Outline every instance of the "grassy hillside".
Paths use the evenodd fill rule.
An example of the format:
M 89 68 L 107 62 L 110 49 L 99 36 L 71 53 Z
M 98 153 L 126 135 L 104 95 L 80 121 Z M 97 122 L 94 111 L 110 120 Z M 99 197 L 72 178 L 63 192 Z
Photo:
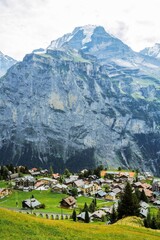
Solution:
M 49 220 L 41 219 L 31 216 L 18 213 L 12 212 L 8 210 L 0 209 L 0 239 L 6 240 L 10 240 L 14 239 L 19 240 L 50 240 L 54 239 L 59 240 L 72 240 L 70 239 L 79 240 L 90 240 L 92 239 L 101 240 L 105 239 L 110 240 L 146 240 L 160 240 L 160 231 L 147 229 L 142 227 L 137 226 L 135 218 L 133 226 L 131 219 L 129 221 L 121 222 L 117 224 L 108 226 L 106 225 L 89 224 L 81 223 L 76 223 L 72 221 L 63 220 Z

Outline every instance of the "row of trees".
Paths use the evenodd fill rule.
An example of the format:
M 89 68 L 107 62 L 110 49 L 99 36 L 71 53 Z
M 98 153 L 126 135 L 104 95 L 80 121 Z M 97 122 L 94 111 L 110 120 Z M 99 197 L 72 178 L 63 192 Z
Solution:
M 84 212 L 85 213 L 84 220 L 85 223 L 89 223 L 90 221 L 89 213 L 94 213 L 92 212 L 96 211 L 97 207 L 97 202 L 95 197 L 90 204 L 88 207 L 87 203 L 85 203 L 83 209 L 81 209 L 80 213 Z M 73 221 L 77 221 L 77 214 L 75 209 L 74 208 L 72 215 L 72 217 Z
M 11 174 L 9 173 L 19 173 L 20 175 L 27 174 L 28 172 L 28 168 L 25 166 L 19 166 L 15 167 L 11 164 L 3 166 L 0 166 L 0 180 L 7 180 L 9 175 Z

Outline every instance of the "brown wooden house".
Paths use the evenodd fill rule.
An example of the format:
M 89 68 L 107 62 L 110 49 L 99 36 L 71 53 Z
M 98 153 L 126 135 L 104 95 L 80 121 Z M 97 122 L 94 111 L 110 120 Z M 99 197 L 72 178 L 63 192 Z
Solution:
M 60 201 L 60 206 L 66 208 L 72 208 L 76 207 L 76 200 L 73 196 L 69 196 L 69 197 L 62 199 L 61 203 Z

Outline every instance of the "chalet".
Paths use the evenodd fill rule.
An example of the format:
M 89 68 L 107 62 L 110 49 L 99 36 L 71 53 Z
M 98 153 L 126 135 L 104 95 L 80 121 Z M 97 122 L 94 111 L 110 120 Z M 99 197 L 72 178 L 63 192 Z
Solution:
M 42 175 L 41 174 L 41 172 L 39 171 L 35 171 L 37 172 L 31 172 L 31 176 L 35 176 L 34 177 Z
M 145 202 L 144 201 L 140 201 L 140 215 L 144 216 L 142 217 L 147 217 L 148 212 L 149 204 L 148 204 Z
M 28 188 L 28 190 L 33 190 L 34 188 L 34 187 L 36 180 L 35 181 L 34 177 L 30 176 L 26 176 L 24 177 L 15 179 L 15 188 L 21 190 L 25 189 L 23 188 Z
M 143 186 L 142 188 L 142 183 L 140 182 L 135 182 L 134 184 L 133 182 L 133 187 L 136 188 L 140 189 L 141 188 L 142 190 Z
M 85 219 L 85 215 L 86 213 L 85 212 L 81 212 L 78 216 L 77 214 L 77 218 L 79 221 L 83 221 L 84 223 Z M 92 219 L 92 214 L 88 212 L 89 218 L 91 221 Z
M 105 212 L 101 210 L 98 210 L 94 212 L 94 214 L 93 212 L 91 216 L 93 220 L 102 220 L 102 217 L 106 215 L 106 213 Z
M 111 190 L 113 191 L 111 192 L 116 193 L 116 197 L 118 195 L 121 195 L 119 194 L 123 191 L 119 188 L 115 188 Z
M 151 190 L 152 188 L 152 186 L 150 184 L 144 183 L 142 184 L 142 188 Z
M 74 187 L 80 188 L 83 187 L 84 184 L 85 186 L 85 182 L 81 179 L 74 181 L 73 186 Z
M 112 212 L 112 206 L 108 207 L 102 207 L 101 210 L 105 212 L 107 214 L 111 214 Z
M 24 208 L 28 208 L 32 209 L 36 208 L 40 208 L 42 204 L 37 200 L 34 198 L 29 198 L 31 199 L 27 199 L 23 201 L 22 202 L 22 207 Z
M 11 193 L 11 190 L 6 188 L 0 188 L 0 199 L 1 199 L 7 196 Z
M 151 190 L 147 189 L 139 189 L 140 191 L 144 190 L 146 196 L 150 199 L 153 197 L 153 192 Z
M 64 184 L 56 184 L 56 185 L 52 187 L 52 192 L 59 192 L 60 193 L 66 190 L 67 190 L 68 186 Z
M 62 199 L 61 203 L 60 201 L 60 206 L 66 208 L 72 208 L 76 207 L 76 200 L 73 196 L 69 196 L 69 197 Z
M 105 199 L 109 201 L 115 201 L 116 199 L 116 193 L 112 192 L 110 192 L 106 194 Z
M 99 190 L 99 192 L 98 190 L 96 194 L 95 192 L 95 196 L 98 198 L 103 198 L 108 194 L 102 190 Z
M 147 180 L 152 180 L 153 178 L 153 177 L 152 173 L 148 172 L 144 172 L 144 176 L 145 176 Z
M 129 174 L 122 173 L 124 174 L 120 173 L 118 178 L 119 180 L 119 182 L 123 183 L 128 181 L 129 175 Z
M 153 202 L 154 205 L 159 206 L 160 206 L 160 200 L 157 200 Z
M 60 174 L 58 173 L 54 173 L 53 175 L 52 173 L 52 178 L 58 180 L 60 178 Z
M 81 187 L 80 188 L 82 192 L 82 194 L 87 196 L 88 195 L 92 195 L 96 193 L 98 189 L 99 185 L 98 187 L 97 184 L 90 183 L 92 184 L 86 184 Z
M 38 178 L 37 182 L 40 181 L 42 181 L 44 184 L 49 186 L 50 187 L 57 184 L 58 182 L 59 181 L 51 178 L 45 177 L 43 177 L 39 179 Z
M 17 173 L 11 174 L 13 173 L 9 174 L 8 179 L 11 180 L 15 179 L 19 177 L 19 173 Z
M 47 169 L 42 169 L 41 171 L 40 169 L 40 174 L 43 176 L 47 176 L 49 172 Z

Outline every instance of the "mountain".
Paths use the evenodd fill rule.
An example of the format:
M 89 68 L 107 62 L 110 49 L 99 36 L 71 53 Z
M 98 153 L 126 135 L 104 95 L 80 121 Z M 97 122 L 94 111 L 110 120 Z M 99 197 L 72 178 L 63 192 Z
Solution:
M 130 56 L 134 56 L 135 54 L 130 48 L 118 39 L 108 34 L 102 26 L 88 25 L 87 26 L 79 27 L 75 28 L 73 32 L 71 34 L 67 34 L 63 36 L 63 37 L 51 42 L 50 46 L 47 48 L 52 49 L 62 49 L 69 48 L 84 52 L 84 53 L 93 55 L 97 58 L 102 61 L 105 59 L 105 60 L 114 61 L 118 58 L 122 58 L 122 54 L 124 59 L 127 58 L 127 60 Z
M 1 78 L 0 85 L 0 164 L 11 163 L 21 165 L 48 167 L 53 166 L 55 171 L 63 171 L 66 167 L 74 171 L 86 168 L 92 168 L 100 164 L 109 167 L 137 168 L 146 171 L 152 171 L 155 175 L 160 175 L 160 91 L 159 61 L 150 57 L 136 53 L 121 41 L 105 32 L 104 27 L 87 26 L 77 28 L 70 34 L 65 35 L 57 40 L 52 42 L 46 50 L 40 49 L 26 55 L 22 62 L 18 63 L 8 70 L 7 74 Z
M 157 59 L 153 59 L 147 56 L 141 56 L 141 54 L 135 52 L 129 47 L 120 40 L 106 32 L 102 26 L 89 25 L 75 28 L 73 32 L 69 34 L 66 34 L 60 38 L 56 40 L 52 41 L 48 48 L 52 50 L 56 49 L 63 50 L 69 49 L 74 49 L 81 52 L 85 54 L 89 54 L 95 56 L 98 60 L 99 63 L 104 64 L 108 63 L 109 64 L 115 64 L 124 67 L 135 68 L 139 68 L 145 70 L 152 73 L 156 71 L 159 76 L 160 72 L 159 67 L 160 63 Z
M 0 53 L 0 77 L 4 75 L 5 75 L 5 74 L 10 67 L 14 65 L 17 61 L 10 57 L 6 55 L 4 55 L 1 51 Z
M 141 54 L 151 57 L 158 59 L 160 59 L 160 43 L 156 43 L 153 47 L 149 47 L 144 49 L 140 51 Z

